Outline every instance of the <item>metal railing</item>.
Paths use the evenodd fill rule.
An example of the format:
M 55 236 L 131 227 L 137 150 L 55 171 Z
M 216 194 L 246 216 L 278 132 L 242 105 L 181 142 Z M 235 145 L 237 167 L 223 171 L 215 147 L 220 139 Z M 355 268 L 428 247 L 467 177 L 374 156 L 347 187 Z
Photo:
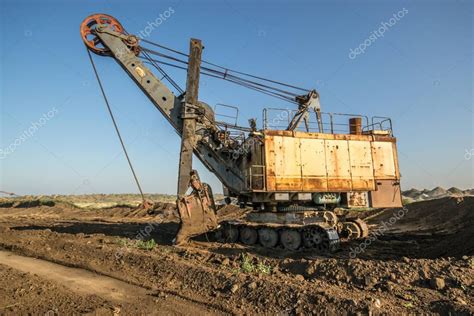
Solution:
M 322 112 L 321 115 L 323 122 L 323 133 L 328 132 L 332 134 L 350 134 L 350 125 L 348 122 L 348 118 L 361 118 L 363 123 L 361 124 L 366 126 L 369 125 L 369 118 L 364 115 L 355 114 L 337 113 Z M 324 118 L 325 116 L 329 117 L 329 123 L 326 123 L 326 125 L 329 125 L 329 129 L 324 129 Z
M 321 112 L 321 124 L 322 130 L 320 130 L 317 120 L 316 112 L 309 112 L 308 121 L 309 132 L 315 132 L 335 134 L 350 134 L 350 129 L 349 118 L 361 118 L 362 122 L 362 129 L 363 133 L 370 133 L 375 130 L 380 131 L 385 131 L 392 135 L 392 123 L 390 118 L 375 116 L 369 120 L 368 116 L 357 114 L 339 113 Z M 272 129 L 276 130 L 281 129 L 286 129 L 297 110 L 284 109 L 278 108 L 265 108 L 263 111 L 263 129 Z M 306 131 L 306 125 L 302 121 L 297 129 L 299 131 Z
M 237 126 L 238 121 L 239 111 L 238 107 L 219 103 L 214 106 L 214 115 L 216 119 L 216 121 L 221 121 L 217 118 L 223 118 L 222 122 L 230 125 Z M 219 109 L 225 113 L 219 113 L 218 110 Z M 230 122 L 226 121 L 230 119 Z
M 371 124 L 364 127 L 363 127 L 362 131 L 366 133 L 372 131 L 376 130 L 379 131 L 383 131 L 388 132 L 391 136 L 393 131 L 392 126 L 392 122 L 390 118 L 385 117 L 373 116 L 371 120 Z
M 289 124 L 294 114 L 295 110 L 275 108 L 264 108 L 263 111 L 263 129 L 282 129 L 286 128 Z M 273 112 L 280 112 L 275 117 L 269 118 L 269 114 Z M 268 123 L 269 119 L 271 119 L 271 123 L 270 124 Z

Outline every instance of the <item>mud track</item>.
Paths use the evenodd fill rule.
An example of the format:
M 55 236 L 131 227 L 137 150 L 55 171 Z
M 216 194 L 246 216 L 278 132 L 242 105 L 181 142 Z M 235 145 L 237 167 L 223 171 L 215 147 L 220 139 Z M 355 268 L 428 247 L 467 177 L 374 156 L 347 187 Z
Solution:
M 202 236 L 185 247 L 176 248 L 170 245 L 178 226 L 173 210 L 168 207 L 148 213 L 125 208 L 102 210 L 81 210 L 65 205 L 42 206 L 22 208 L 0 208 L 0 248 L 20 256 L 20 262 L 41 258 L 41 265 L 27 265 L 28 269 L 5 261 L 5 256 L 0 256 L 0 309 L 0 313 L 12 314 L 34 312 L 120 314 L 152 313 L 157 314 L 288 314 L 335 313 L 339 314 L 368 313 L 407 313 L 474 314 L 473 298 L 474 258 L 473 236 L 474 198 L 463 199 L 447 199 L 411 204 L 402 217 L 394 210 L 366 214 L 373 230 L 378 233 L 363 241 L 357 241 L 343 245 L 342 250 L 334 254 L 319 254 L 312 252 L 287 253 L 283 250 L 220 244 L 212 240 L 212 236 Z M 92 289 L 85 291 L 74 290 L 65 278 L 69 267 L 86 275 L 84 282 L 93 280 L 95 274 L 101 280 L 114 280 L 118 292 L 134 286 L 133 295 L 124 299 Z M 41 272 L 40 266 L 56 263 L 62 274 L 53 278 Z M 155 239 L 157 245 L 147 250 L 137 239 Z M 398 216 L 394 223 L 390 222 L 394 216 Z

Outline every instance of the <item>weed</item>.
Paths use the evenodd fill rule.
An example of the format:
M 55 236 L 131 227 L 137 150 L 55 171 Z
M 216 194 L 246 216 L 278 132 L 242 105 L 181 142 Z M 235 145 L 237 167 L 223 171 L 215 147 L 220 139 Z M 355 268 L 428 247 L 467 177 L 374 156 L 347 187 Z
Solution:
M 269 265 L 264 264 L 263 262 L 259 262 L 256 267 L 257 272 L 265 274 L 270 274 L 272 269 Z
M 235 268 L 231 270 L 231 271 L 233 275 L 237 275 L 240 274 L 241 270 L 240 268 Z
M 140 249 L 149 250 L 151 250 L 157 245 L 153 238 L 147 241 L 140 240 L 136 243 L 136 247 Z
M 147 241 L 139 240 L 133 240 L 131 241 L 125 238 L 120 238 L 116 240 L 117 244 L 122 247 L 129 247 L 141 249 L 146 250 L 152 250 L 157 245 L 153 238 Z
M 241 268 L 243 272 L 249 273 L 254 272 L 255 268 L 251 258 L 247 255 L 246 254 L 242 254 L 241 261 L 242 259 Z
M 270 274 L 272 269 L 271 266 L 267 265 L 263 262 L 257 259 L 257 263 L 255 264 L 253 259 L 251 258 L 246 254 L 242 254 L 241 259 L 241 263 L 240 267 L 241 271 L 248 273 L 252 273 L 253 272 L 257 273 Z

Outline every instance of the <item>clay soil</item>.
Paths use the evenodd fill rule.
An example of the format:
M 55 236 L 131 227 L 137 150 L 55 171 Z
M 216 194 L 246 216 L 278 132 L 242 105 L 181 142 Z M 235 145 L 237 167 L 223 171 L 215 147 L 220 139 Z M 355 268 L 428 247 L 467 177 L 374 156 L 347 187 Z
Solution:
M 42 205 L 37 203 L 5 204 L 0 209 L 0 314 L 43 314 L 51 315 L 74 314 L 123 315 L 138 314 L 249 314 L 381 314 L 474 314 L 474 197 L 448 198 L 411 204 L 404 210 L 383 210 L 357 214 L 369 221 L 372 233 L 367 239 L 343 243 L 340 251 L 331 254 L 303 251 L 290 253 L 280 248 L 270 249 L 217 243 L 210 234 L 202 236 L 181 247 L 171 246 L 178 224 L 173 204 L 159 204 L 152 212 L 125 207 L 96 210 L 80 209 L 61 203 Z M 221 210 L 228 215 L 231 206 Z

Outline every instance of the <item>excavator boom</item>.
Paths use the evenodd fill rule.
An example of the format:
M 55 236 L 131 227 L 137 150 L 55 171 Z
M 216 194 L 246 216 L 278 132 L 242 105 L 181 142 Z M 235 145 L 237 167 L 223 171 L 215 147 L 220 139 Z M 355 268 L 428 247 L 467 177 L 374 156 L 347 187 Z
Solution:
M 203 105 L 198 102 L 199 74 L 202 46 L 199 40 L 192 39 L 190 45 L 189 65 L 186 92 L 178 97 L 152 73 L 136 55 L 140 52 L 138 38 L 132 35 L 125 35 L 123 27 L 113 17 L 102 14 L 87 17 L 81 25 L 81 35 L 86 36 L 92 36 L 92 40 L 85 41 L 87 47 L 95 53 L 113 57 L 142 90 L 173 127 L 182 138 L 179 163 L 178 192 L 177 204 L 181 220 L 180 229 L 176 238 L 176 243 L 183 243 L 190 237 L 218 228 L 213 197 L 208 185 L 201 183 L 197 172 L 192 169 L 192 154 L 196 154 L 210 170 L 219 170 L 227 165 L 214 154 L 212 148 L 204 144 L 196 133 L 196 128 L 206 124 L 202 120 L 204 114 Z M 239 186 L 239 177 L 238 173 L 220 180 L 227 182 L 229 186 Z M 191 194 L 185 195 L 189 187 L 193 188 Z M 227 166 L 228 174 L 233 167 Z M 98 47 L 97 43 L 101 43 L 104 47 Z

